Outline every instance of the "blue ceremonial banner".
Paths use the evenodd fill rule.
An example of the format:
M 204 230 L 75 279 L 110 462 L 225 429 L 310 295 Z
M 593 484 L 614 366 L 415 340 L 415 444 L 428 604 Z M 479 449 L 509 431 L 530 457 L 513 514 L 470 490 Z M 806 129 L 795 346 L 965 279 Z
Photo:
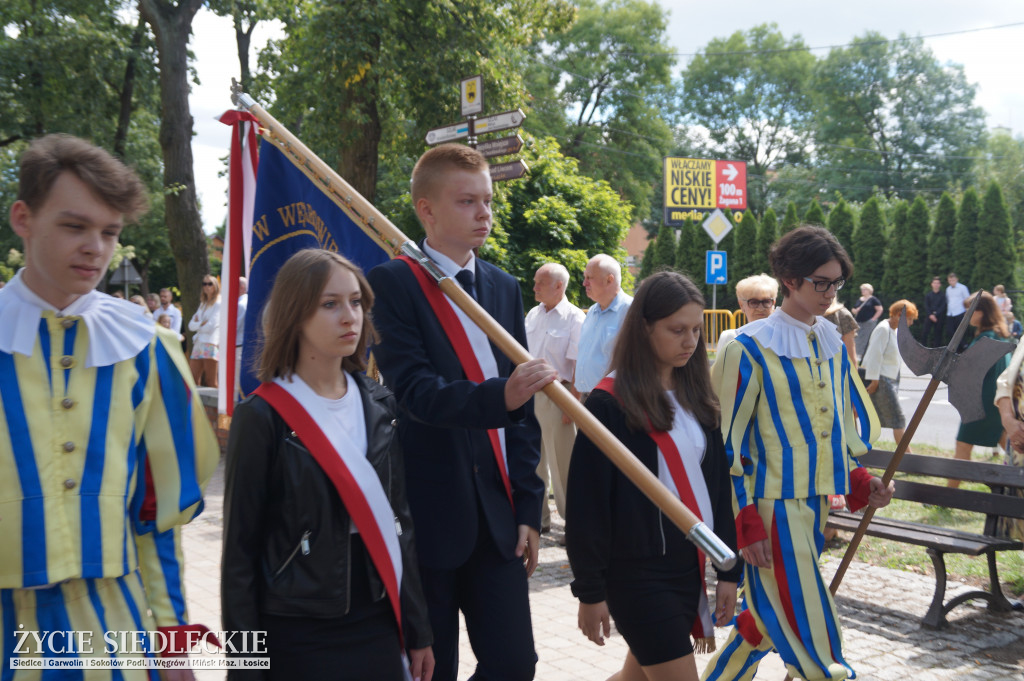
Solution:
M 263 308 L 279 269 L 287 259 L 297 251 L 313 248 L 320 248 L 340 253 L 357 264 L 365 271 L 389 259 L 388 254 L 300 171 L 273 144 L 261 143 L 254 205 L 248 305 L 245 317 L 245 340 L 242 358 L 241 389 L 247 395 L 259 385 L 255 377 L 255 363 L 262 336 L 260 329 Z

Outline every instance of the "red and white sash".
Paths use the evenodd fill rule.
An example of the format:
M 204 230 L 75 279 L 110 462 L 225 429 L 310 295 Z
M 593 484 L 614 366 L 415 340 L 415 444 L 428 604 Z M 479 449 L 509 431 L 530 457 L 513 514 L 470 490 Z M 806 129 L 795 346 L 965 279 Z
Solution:
M 497 377 L 497 367 L 492 354 L 488 357 L 480 358 L 469 338 L 469 333 L 484 334 L 468 317 L 463 320 L 453 302 L 443 294 L 434 279 L 414 260 L 407 256 L 397 256 L 410 267 L 427 300 L 438 319 L 453 348 L 467 378 L 477 383 L 481 383 L 488 378 Z M 508 471 L 504 429 L 487 429 L 488 435 L 510 504 L 514 505 Z M 483 367 L 492 366 L 493 375 L 487 375 Z M 491 349 L 487 346 L 488 354 Z
M 262 383 L 254 392 L 268 402 L 298 436 L 333 484 L 357 528 L 384 585 L 394 613 L 403 647 L 400 589 L 403 566 L 395 515 L 378 475 L 362 451 L 358 451 L 344 429 L 330 413 L 318 395 L 296 374 L 288 381 L 278 378 L 272 383 Z M 349 378 L 349 390 L 360 391 L 354 381 Z
M 701 473 L 690 476 L 676 444 L 669 432 L 655 430 L 649 426 L 647 433 L 656 444 L 660 457 L 665 463 L 675 487 L 675 493 L 682 503 L 702 521 L 706 521 L 692 483 L 691 476 L 702 491 L 702 496 L 706 499 L 708 495 L 705 482 Z M 698 616 L 695 620 L 690 633 L 694 640 L 695 652 L 702 653 L 714 651 L 716 646 L 710 609 L 705 586 L 705 577 L 706 557 L 698 547 L 697 552 L 701 586 L 698 607 Z M 614 377 L 608 375 L 597 384 L 596 389 L 604 390 L 618 399 L 614 391 Z M 705 523 L 713 530 L 713 517 L 709 517 Z

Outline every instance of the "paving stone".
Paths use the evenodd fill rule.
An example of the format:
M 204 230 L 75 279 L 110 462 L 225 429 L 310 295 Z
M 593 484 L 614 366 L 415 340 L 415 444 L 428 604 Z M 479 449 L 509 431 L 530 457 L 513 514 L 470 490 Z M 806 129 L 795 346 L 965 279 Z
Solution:
M 983 605 L 963 605 L 954 610 L 948 627 L 939 631 L 922 628 L 920 622 L 931 601 L 934 588 L 933 577 L 853 562 L 848 570 L 836 598 L 842 624 L 846 659 L 863 681 L 1024 681 L 1024 613 L 990 613 Z M 552 532 L 541 538 L 540 564 L 529 586 L 538 662 L 536 676 L 539 681 L 602 681 L 621 668 L 628 647 L 615 630 L 602 647 L 586 639 L 576 626 L 577 603 L 569 588 L 572 577 L 564 548 L 555 541 L 563 535 L 563 521 L 552 508 Z M 219 592 L 223 495 L 223 466 L 219 467 L 208 488 L 204 513 L 182 531 L 187 570 L 185 576 L 189 608 L 194 620 L 219 630 L 220 597 Z M 776 653 L 763 659 L 755 680 L 782 681 L 786 674 L 785 667 Z M 463 626 L 460 638 L 459 680 L 468 678 L 475 670 L 475 660 Z M 200 670 L 196 672 L 197 681 L 224 681 L 224 671 Z M 830 581 L 840 561 L 828 558 L 822 565 L 826 582 Z M 951 581 L 946 599 L 970 587 Z M 697 655 L 697 669 L 702 670 L 712 655 Z M 722 646 L 729 630 L 717 629 L 716 640 Z

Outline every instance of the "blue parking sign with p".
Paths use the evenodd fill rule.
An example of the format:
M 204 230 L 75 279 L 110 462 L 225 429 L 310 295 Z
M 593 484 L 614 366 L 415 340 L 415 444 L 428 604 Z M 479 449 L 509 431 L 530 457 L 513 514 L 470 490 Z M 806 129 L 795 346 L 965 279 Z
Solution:
M 726 284 L 728 280 L 727 271 L 727 253 L 724 251 L 706 251 L 706 284 L 714 285 L 717 284 Z

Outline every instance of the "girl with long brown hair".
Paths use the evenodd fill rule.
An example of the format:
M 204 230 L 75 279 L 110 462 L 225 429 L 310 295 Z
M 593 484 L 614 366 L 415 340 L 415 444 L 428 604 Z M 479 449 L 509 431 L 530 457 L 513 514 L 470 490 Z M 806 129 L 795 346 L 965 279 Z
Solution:
M 265 631 L 271 679 L 313 679 L 403 681 L 409 671 L 418 681 L 429 681 L 433 671 L 432 636 L 416 560 L 413 526 L 406 496 L 403 459 L 395 428 L 396 403 L 390 391 L 364 375 L 367 341 L 375 335 L 369 315 L 374 296 L 360 269 L 343 257 L 330 251 L 312 249 L 297 252 L 280 269 L 264 311 L 262 348 L 257 375 L 262 385 L 236 408 L 230 432 L 227 458 L 222 571 L 222 612 L 226 631 Z
M 585 635 L 600 646 L 610 630 L 610 616 L 630 647 L 623 667 L 613 678 L 623 681 L 668 679 L 694 681 L 698 678 L 693 653 L 714 649 L 714 636 L 710 609 L 703 585 L 704 557 L 581 431 L 577 438 L 570 465 L 567 499 L 567 548 L 574 575 L 573 592 L 579 600 L 579 625 Z M 619 332 L 611 362 L 611 372 L 588 397 L 587 406 L 652 472 L 733 549 L 736 542 L 727 464 L 719 421 L 718 403 L 712 390 L 703 330 L 704 297 L 690 280 L 677 272 L 660 272 L 643 280 Z M 715 622 L 721 626 L 732 619 L 741 567 L 718 574 Z

